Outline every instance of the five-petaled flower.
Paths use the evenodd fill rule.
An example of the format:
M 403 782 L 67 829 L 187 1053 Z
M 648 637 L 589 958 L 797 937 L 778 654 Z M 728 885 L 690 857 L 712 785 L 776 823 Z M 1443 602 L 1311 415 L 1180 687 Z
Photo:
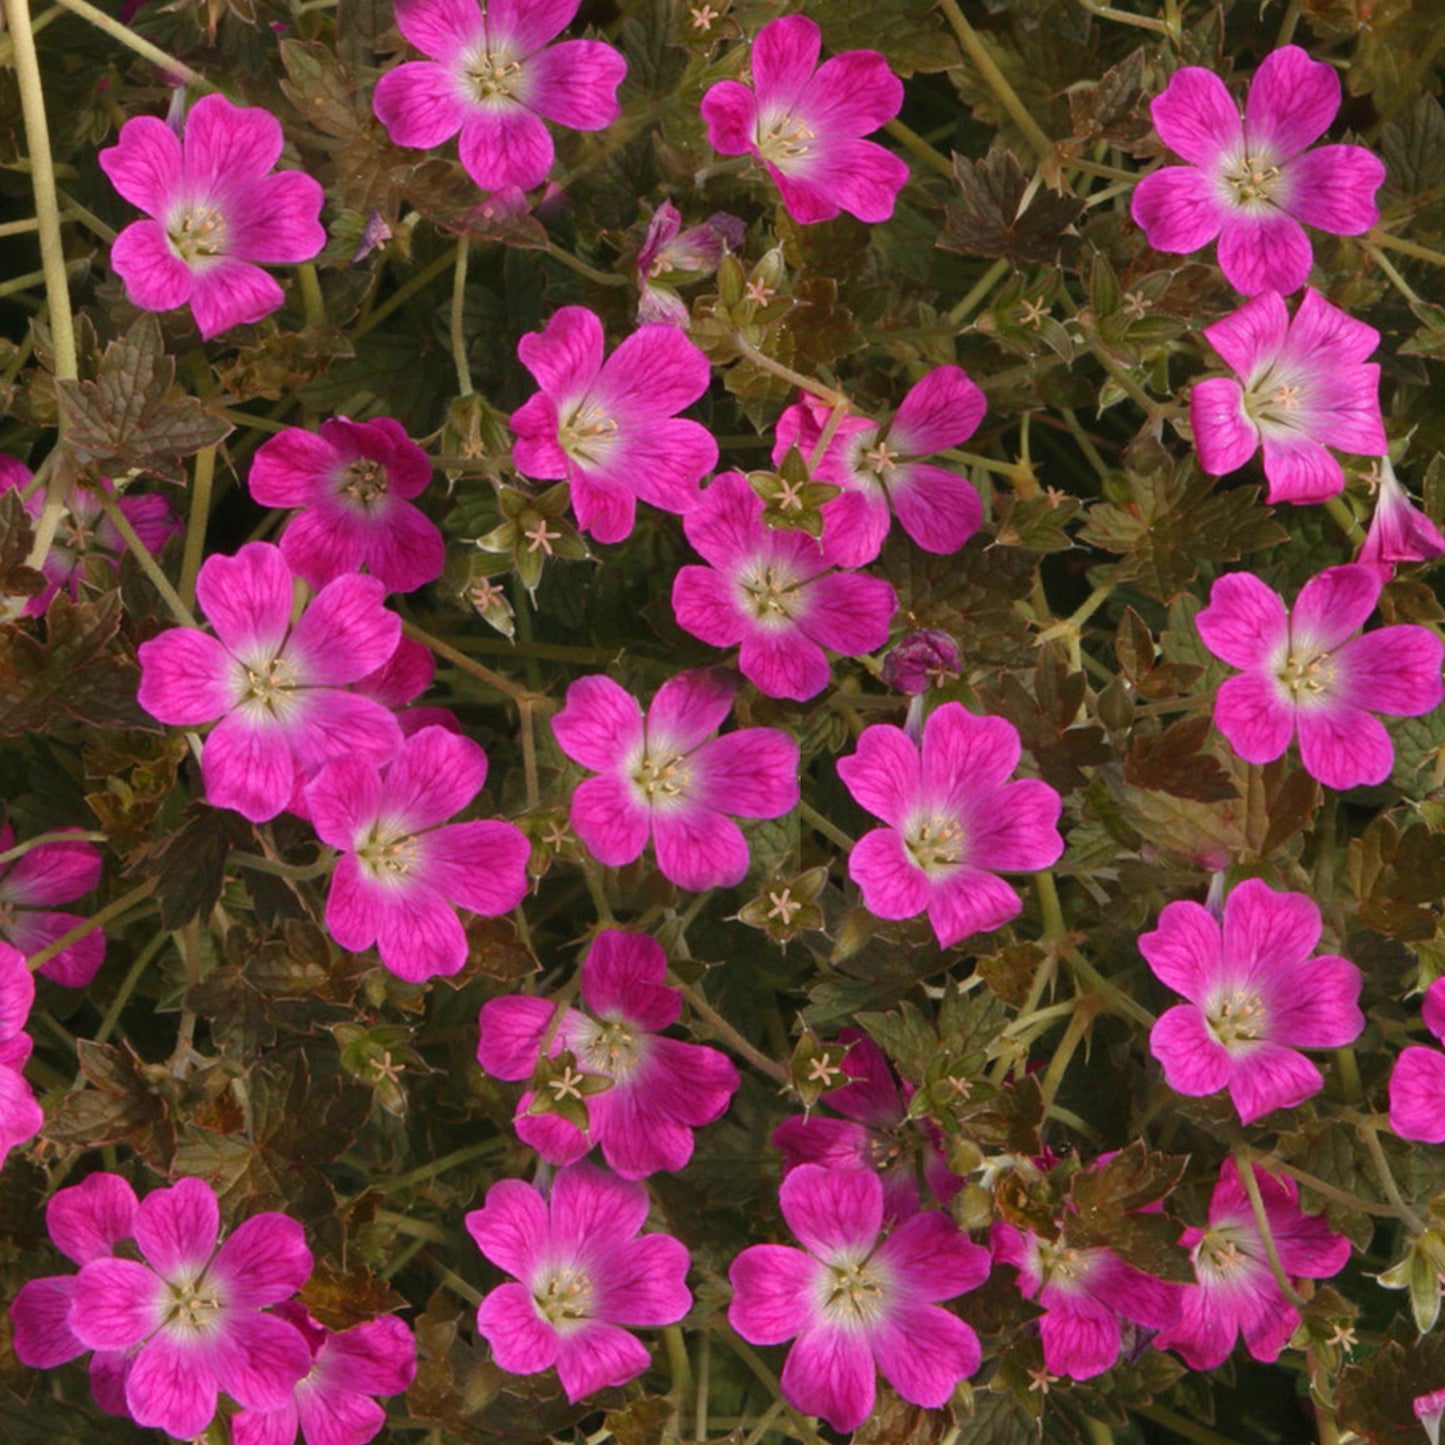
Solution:
M 680 673 L 663 684 L 654 697 L 645 719 L 635 699 L 609 677 L 597 675 L 581 678 L 570 685 L 563 709 L 551 721 L 557 741 L 567 757 L 600 775 L 582 781 L 573 792 L 570 815 L 572 829 L 600 863 L 620 867 L 639 857 L 651 835 L 662 875 L 680 887 L 695 891 L 738 884 L 747 873 L 749 845 L 731 815 L 771 819 L 789 812 L 799 801 L 799 743 L 776 728 L 752 727 L 713 737 L 731 710 L 737 680 L 717 669 Z
M 1355 636 L 1374 609 L 1383 585 L 1373 568 L 1351 563 L 1323 570 L 1303 586 L 1290 613 L 1281 598 L 1250 572 L 1229 573 L 1214 582 L 1208 606 L 1197 614 L 1196 625 L 1203 642 L 1216 657 L 1243 671 L 1220 685 L 1213 718 L 1237 754 L 1250 763 L 1265 764 L 1281 756 L 1298 731 L 1301 761 L 1308 773 L 1329 788 L 1344 789 L 1379 783 L 1389 776 L 1395 756 L 1391 739 L 1373 712 L 1412 717 L 1431 711 L 1442 701 L 1441 663 L 1445 650 L 1438 636 L 1420 625 L 1400 624 Z
M 1018 731 L 1004 718 L 975 715 L 954 701 L 937 708 L 926 720 L 920 747 L 899 727 L 878 724 L 863 730 L 854 754 L 838 760 L 838 771 L 856 801 L 887 824 L 860 837 L 849 858 L 849 876 L 862 887 L 865 907 L 880 918 L 903 920 L 926 910 L 940 945 L 947 947 L 972 934 L 997 928 L 1019 914 L 1022 904 L 1015 889 L 996 876 L 995 870 L 1032 871 L 1052 866 L 1064 845 L 1056 826 L 1062 804 L 1055 790 L 1039 780 L 1010 781 L 1021 757 Z
M 490 1290 L 479 1307 L 477 1324 L 503 1371 L 530 1375 L 555 1365 L 568 1399 L 575 1402 L 607 1386 L 625 1384 L 648 1368 L 649 1352 L 629 1328 L 669 1326 L 685 1315 L 693 1300 L 685 1283 L 689 1253 L 677 1239 L 665 1234 L 638 1235 L 649 1212 L 649 1194 L 641 1183 L 611 1177 L 584 1162 L 557 1171 L 548 1196 L 521 1180 L 502 1180 L 489 1188 L 483 1208 L 466 1215 L 465 1225 L 484 1256 L 515 1279 Z
M 123 123 L 116 146 L 100 151 L 98 161 L 119 193 L 151 218 L 126 225 L 111 246 L 111 265 L 124 282 L 130 302 L 145 310 L 166 311 L 189 303 L 204 340 L 240 324 L 260 320 L 284 304 L 282 288 L 261 266 L 302 263 L 317 256 L 327 237 L 318 219 L 325 194 L 317 180 L 299 171 L 271 172 L 283 149 L 282 123 L 265 108 L 235 106 L 219 93 L 198 99 L 187 118 L 182 138 L 157 117 L 134 117 Z
M 703 96 L 702 111 L 711 145 L 722 155 L 753 155 L 762 161 L 792 219 L 806 224 L 826 220 L 844 210 L 867 223 L 891 218 L 897 195 L 908 179 L 908 167 L 900 157 L 864 137 L 898 115 L 904 90 L 882 54 L 867 50 L 846 51 L 820 65 L 821 33 L 817 23 L 802 15 L 786 15 L 766 24 L 753 42 L 751 61 L 753 88 L 731 79 L 714 84 Z
M 1255 297 L 1234 313 L 1203 329 L 1206 337 L 1239 378 L 1211 377 L 1194 384 L 1190 397 L 1191 423 L 1201 466 L 1212 475 L 1223 475 L 1241 466 L 1262 447 L 1269 502 L 1313 503 L 1338 494 L 1344 486 L 1343 470 L 1327 446 L 1366 456 L 1384 456 L 1388 445 L 1379 404 L 1379 365 L 1365 361 L 1379 343 L 1379 333 L 1331 304 L 1312 288 L 1307 288 L 1292 319 L 1280 294 L 1271 290 Z
M 395 0 L 395 18 L 403 36 L 431 60 L 405 62 L 382 76 L 374 92 L 373 109 L 397 145 L 433 149 L 460 132 L 459 153 L 463 167 L 480 188 L 494 192 L 513 185 L 527 191 L 547 178 L 554 160 L 554 147 L 545 120 L 578 130 L 601 130 L 620 114 L 615 92 L 626 72 L 626 62 L 616 49 L 598 40 L 552 42 L 573 19 L 580 0 L 413 0 Z
M 1324 1083 L 1320 1070 L 1297 1050 L 1301 1048 L 1341 1048 L 1355 1041 L 1365 1024 L 1357 1003 L 1363 981 L 1359 969 L 1338 955 L 1311 956 L 1323 930 L 1319 907 L 1304 894 L 1276 892 L 1256 878 L 1241 882 L 1225 901 L 1222 925 L 1206 907 L 1188 900 L 1171 902 L 1161 911 L 1157 929 L 1141 936 L 1138 944 L 1156 977 L 1190 1001 L 1164 1011 L 1152 1028 L 1150 1044 L 1172 1089 L 1197 1097 L 1227 1089 L 1243 1123 L 1249 1124 L 1276 1109 L 1292 1107 L 1319 1092 Z
M 1243 116 L 1220 78 L 1205 68 L 1189 66 L 1177 70 L 1150 108 L 1156 129 L 1166 145 L 1190 164 L 1164 167 L 1145 176 L 1135 189 L 1130 210 L 1152 247 L 1164 252 L 1189 253 L 1218 237 L 1218 262 L 1230 284 L 1248 296 L 1271 289 L 1289 295 L 1306 281 L 1313 257 L 1302 222 L 1333 234 L 1358 235 L 1368 231 L 1380 218 L 1373 196 L 1385 178 L 1385 165 L 1363 146 L 1333 145 L 1307 150 L 1332 122 L 1340 105 L 1341 83 L 1335 67 L 1292 45 L 1273 51 L 1260 65 L 1251 84 Z
M 932 1409 L 946 1405 L 957 1383 L 978 1369 L 981 1348 L 973 1329 L 937 1303 L 980 1286 L 989 1273 L 989 1252 L 972 1243 L 942 1211 L 919 1212 L 884 1233 L 884 1185 L 874 1173 L 803 1164 L 785 1177 L 778 1196 L 784 1219 L 804 1248 L 767 1244 L 749 1246 L 736 1257 L 728 1273 L 735 1293 L 727 1315 L 732 1326 L 749 1343 L 772 1346 L 797 1337 L 780 1374 L 784 1398 L 804 1414 L 819 1414 L 841 1432 L 856 1429 L 872 1411 L 876 1391 L 875 1366 L 906 1401 Z

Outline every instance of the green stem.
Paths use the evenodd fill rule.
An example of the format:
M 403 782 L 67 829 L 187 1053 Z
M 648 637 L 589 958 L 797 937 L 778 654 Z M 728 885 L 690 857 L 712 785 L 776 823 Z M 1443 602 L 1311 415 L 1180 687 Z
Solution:
M 835 403 L 831 410 L 827 421 L 808 457 L 807 464 L 810 473 L 816 468 L 824 457 L 842 419 L 849 412 L 849 404 L 845 399 Z
M 1445 252 L 1438 251 L 1390 234 L 1377 228 L 1369 232 L 1364 239 L 1366 244 L 1390 249 L 1437 266 L 1445 266 Z
M 1411 305 L 1418 305 L 1421 299 L 1399 271 L 1377 245 L 1365 241 L 1364 248 L 1394 286 Z
M 964 296 L 949 312 L 948 319 L 953 326 L 961 328 L 979 307 L 1000 280 L 1010 273 L 1012 267 L 1007 260 L 997 260 L 989 267 Z
M 137 955 L 109 1006 L 94 1037 L 94 1043 L 102 1044 L 107 1041 L 119 1021 L 119 1017 L 145 970 L 170 937 L 169 932 L 161 931 L 156 934 L 141 952 Z
M 470 240 L 464 235 L 456 248 L 452 295 L 449 318 L 450 345 L 459 388 L 459 396 L 464 397 L 474 394 L 468 361 L 464 325 L 465 291 L 468 268 Z
M 626 277 L 614 272 L 604 272 L 592 266 L 565 249 L 548 241 L 543 249 L 547 255 L 595 284 L 607 287 L 630 287 L 633 283 Z
M 1254 1170 L 1244 1146 L 1238 1144 L 1233 1151 L 1240 1179 L 1246 1190 L 1271 1270 L 1277 1283 L 1287 1299 L 1296 1308 L 1303 1307 L 1304 1301 L 1283 1268 Z
M 800 801 L 799 808 L 802 819 L 816 831 L 826 837 L 835 844 L 851 854 L 855 842 L 844 832 L 813 807 L 805 801 Z
M 1041 1085 L 1041 1090 L 1046 1108 L 1051 1105 L 1074 1053 L 1087 1032 L 1092 1025 L 1095 1013 L 1095 1005 L 1085 1003 L 1086 995 L 1075 999 L 1071 1017 L 1062 1039 L 1052 1055 Z
M 38 847 L 55 843 L 78 842 L 108 842 L 107 834 L 101 832 L 72 829 L 57 829 L 35 835 L 0 853 L 0 865 L 7 864 L 23 856 Z
M 394 1191 L 426 1181 L 472 1160 L 503 1151 L 508 1145 L 508 1140 L 498 1138 L 460 1148 L 409 1172 L 389 1179 L 383 1178 L 380 1182 L 386 1191 Z
M 432 1270 L 443 1280 L 454 1293 L 474 1306 L 479 1306 L 483 1297 L 482 1293 L 463 1279 L 458 1274 L 427 1250 L 421 1256 Z M 421 1221 L 407 1221 L 407 1225 L 396 1224 L 400 1233 L 417 1232 L 416 1227 Z M 434 1242 L 454 1243 L 443 1231 L 437 1231 L 445 1237 Z M 378 1211 L 377 1219 L 381 1219 L 388 1211 Z M 414 1226 L 410 1230 L 406 1225 Z
M 741 355 L 758 367 L 771 373 L 832 406 L 847 404 L 847 397 L 840 391 L 826 386 L 815 378 L 802 374 L 769 356 L 745 337 L 741 332 L 735 331 L 732 337 L 733 343 Z
M 453 1242 L 452 1234 L 447 1230 L 431 1222 L 415 1219 L 409 1215 L 387 1210 L 377 1210 L 373 1218 L 379 1223 L 388 1225 L 400 1233 L 437 1243 L 449 1244 Z
M 1276 48 L 1281 48 L 1291 44 L 1300 16 L 1300 7 L 1299 0 L 1289 0 L 1284 13 L 1274 44 Z
M 308 262 L 297 265 L 297 277 L 302 299 L 305 322 L 308 327 L 319 330 L 325 328 L 328 323 L 324 301 L 315 264 Z
M 886 122 L 883 128 L 896 139 L 914 156 L 937 173 L 950 180 L 956 179 L 954 169 L 950 161 L 914 130 L 899 120 L 895 119 Z
M 384 302 L 380 304 L 363 320 L 359 322 L 350 335 L 353 342 L 367 335 L 398 309 L 455 263 L 455 248 L 449 248 L 399 288 Z
M 310 865 L 292 865 L 256 854 L 232 850 L 229 856 L 229 862 L 238 867 L 294 881 L 306 881 L 323 876 L 334 868 L 335 854 L 331 849 L 323 849 L 323 856 Z
M 1159 18 L 1141 15 L 1115 8 L 1098 0 L 1079 0 L 1084 8 L 1095 17 L 1119 22 L 1169 37 L 1170 33 L 1167 23 Z
M 198 623 L 188 606 L 183 601 L 150 552 L 140 540 L 129 520 L 119 507 L 117 498 L 111 493 L 99 490 L 95 495 L 103 510 L 125 541 L 128 549 L 136 559 L 178 622 L 188 627 L 199 627 Z
M 76 942 L 96 931 L 104 928 L 105 924 L 129 910 L 133 905 L 149 897 L 157 885 L 157 880 L 152 878 L 130 890 L 75 926 L 27 959 L 27 965 L 32 972 L 38 969 Z
M 1060 952 L 1067 960 L 1077 979 L 1081 979 L 1116 1013 L 1129 1017 L 1144 1027 L 1151 1029 L 1156 1021 L 1154 1015 L 1102 975 L 1073 946 L 1066 946 Z
M 1388 1199 L 1394 1207 L 1414 1231 L 1423 1233 L 1427 1227 L 1425 1221 L 1405 1200 L 1399 1188 L 1379 1140 L 1377 1130 L 1372 1126 L 1362 1126 L 1359 1131 L 1374 1164 L 1382 1186 Z
M 216 446 L 206 446 L 196 453 L 179 590 L 180 599 L 187 608 L 194 602 L 196 579 L 203 559 L 215 474 Z
M 700 988 L 684 983 L 674 975 L 672 983 L 679 988 L 690 1007 L 708 1026 L 715 1035 L 762 1072 L 779 1083 L 786 1083 L 788 1079 L 787 1069 L 762 1053 L 744 1037 L 708 1003 Z
M 216 88 L 204 77 L 86 0 L 60 0 L 65 7 L 166 72 L 203 92 L 212 92 Z
M 1360 526 L 1349 506 L 1340 495 L 1325 498 L 1324 504 L 1331 517 L 1349 540 L 1357 547 L 1362 546 L 1365 540 L 1365 532 Z
M 1182 1437 L 1202 1445 L 1238 1445 L 1237 1441 L 1198 1424 L 1193 1420 L 1161 1405 L 1131 1405 L 1131 1413 L 1161 1425 Z
M 1401 1219 L 1407 1217 L 1393 1206 L 1366 1200 L 1339 1188 L 1316 1176 L 1271 1156 L 1265 1161 L 1270 1169 L 1286 1174 L 1319 1195 L 1342 1205 L 1373 1216 Z
M 464 672 L 493 688 L 519 705 L 533 699 L 534 694 L 481 664 L 466 654 L 437 638 L 413 622 L 404 620 L 402 626 L 405 634 L 422 643 L 436 654 Z
M 940 7 L 951 25 L 963 49 L 979 72 L 983 80 L 1022 132 L 1041 163 L 1055 147 L 1001 71 L 981 38 L 965 17 L 955 0 L 940 0 Z

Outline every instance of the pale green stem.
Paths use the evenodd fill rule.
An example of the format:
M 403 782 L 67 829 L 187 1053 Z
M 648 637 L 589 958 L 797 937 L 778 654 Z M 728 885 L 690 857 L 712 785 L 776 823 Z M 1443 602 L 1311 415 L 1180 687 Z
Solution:
M 899 120 L 895 119 L 886 122 L 883 128 L 924 164 L 949 180 L 956 179 L 953 165 L 934 147 L 914 130 Z
M 47 279 L 47 273 L 44 269 L 13 277 L 0 284 L 0 297 L 6 297 L 29 291 Z M 64 271 L 67 280 L 72 272 L 78 274 L 89 267 L 86 259 L 78 259 L 65 264 Z
M 1403 238 L 1397 237 L 1377 228 L 1369 232 L 1363 241 L 1368 244 L 1396 251 L 1437 266 L 1445 267 L 1445 252 L 1434 250 Z
M 570 252 L 548 241 L 543 249 L 547 255 L 595 284 L 608 287 L 631 287 L 633 283 L 627 277 L 615 272 L 604 272 L 588 264 Z
M 215 473 L 216 446 L 206 446 L 195 457 L 179 590 L 181 601 L 188 607 L 194 602 L 196 579 L 203 559 Z
M 302 299 L 305 322 L 308 327 L 321 330 L 327 326 L 327 317 L 318 275 L 315 264 L 308 262 L 297 265 L 297 276 Z
M 464 329 L 465 290 L 468 269 L 470 240 L 464 235 L 457 245 L 453 279 L 453 286 L 449 318 L 450 343 L 460 396 L 465 397 L 473 394 Z
M 1325 499 L 1324 505 L 1332 518 L 1350 541 L 1357 547 L 1362 546 L 1367 536 L 1352 513 L 1348 504 L 1340 496 L 1336 495 Z
M 1300 16 L 1300 9 L 1299 0 L 1289 0 L 1278 31 L 1275 42 L 1275 48 L 1281 48 L 1291 44 Z
M 503 1137 L 460 1148 L 404 1174 L 388 1179 L 382 1178 L 379 1182 L 386 1191 L 394 1191 L 426 1181 L 472 1160 L 501 1152 L 508 1147 L 509 1141 Z
M 352 340 L 358 340 L 371 332 L 419 291 L 423 289 L 455 263 L 455 248 L 450 248 L 401 286 L 384 302 L 378 305 L 364 320 L 360 321 L 350 334 Z
M 213 91 L 215 87 L 197 72 L 153 44 L 119 21 L 85 0 L 60 0 L 65 7 L 172 76 L 205 92 Z
M 1013 268 L 1007 260 L 997 260 L 989 267 L 964 296 L 950 311 L 948 318 L 952 325 L 961 328 L 981 305 L 993 289 Z
M 1245 1187 L 1271 1270 L 1277 1283 L 1289 1302 L 1298 1309 L 1305 1303 L 1283 1268 L 1254 1170 L 1243 1145 L 1234 1148 L 1234 1155 L 1240 1180 Z
M 534 694 L 429 633 L 414 623 L 404 620 L 402 626 L 405 634 L 424 644 L 438 656 L 519 704 L 532 699 Z
M 172 935 L 162 930 L 137 955 L 110 1004 L 94 1037 L 94 1043 L 101 1044 L 106 1042 L 117 1025 L 120 1015 L 146 968 Z
M 1102 975 L 1074 947 L 1066 947 L 1060 951 L 1077 977 L 1088 984 L 1090 990 L 1100 996 L 1115 1012 L 1132 1018 L 1143 1027 L 1151 1029 L 1156 1021 L 1154 1015 Z
M 1170 32 L 1166 22 L 1156 17 L 1144 16 L 1121 10 L 1095 0 L 1080 0 L 1082 7 L 1098 18 L 1110 20 L 1129 25 L 1155 33 L 1168 36 Z
M 808 803 L 802 800 L 799 805 L 802 819 L 814 829 L 850 854 L 854 846 L 854 840 Z
M 1199 1445 L 1238 1445 L 1237 1441 L 1201 1425 L 1189 1418 L 1158 1404 L 1130 1406 L 1131 1413 L 1164 1426 L 1174 1433 Z
M 34 18 L 30 26 L 32 35 L 37 34 L 68 12 L 62 4 L 54 4 Z M 0 33 L 0 69 L 13 68 L 14 46 L 13 41 L 8 33 Z
M 739 332 L 734 332 L 732 339 L 735 346 L 741 355 L 760 368 L 787 381 L 801 390 L 824 401 L 830 406 L 848 402 L 846 396 L 840 391 L 826 386 L 815 378 L 803 374 L 768 356 Z
M 150 879 L 130 890 L 75 926 L 27 959 L 27 965 L 32 972 L 38 969 L 76 942 L 96 931 L 148 897 L 157 887 L 157 879 Z
M 983 41 L 965 17 L 955 0 L 940 0 L 940 7 L 952 26 L 962 47 L 989 88 L 1024 135 L 1041 162 L 1054 150 L 1053 144 L 1001 71 Z
M 1365 241 L 1364 248 L 1394 286 L 1412 306 L 1419 304 L 1421 299 L 1395 266 L 1389 260 L 1378 245 Z
M 415 1219 L 408 1215 L 388 1210 L 377 1210 L 374 1217 L 377 1222 L 391 1227 L 401 1233 L 436 1243 L 452 1244 L 452 1236 L 449 1231 L 431 1222 Z
M 699 988 L 683 982 L 672 974 L 673 985 L 679 988 L 688 1004 L 716 1036 L 761 1071 L 779 1083 L 787 1083 L 788 1076 L 786 1068 L 762 1053 L 746 1039 L 724 1018 L 708 1002 Z
M 1046 1108 L 1051 1105 L 1074 1053 L 1092 1024 L 1097 1005 L 1084 1003 L 1083 998 L 1076 998 L 1070 1021 L 1059 1044 L 1053 1053 L 1041 1085 L 1041 1090 Z
M 834 404 L 827 421 L 808 457 L 808 466 L 810 473 L 816 468 L 824 457 L 842 419 L 849 412 L 849 403 L 844 399 Z
M 154 557 L 137 535 L 131 523 L 119 507 L 117 498 L 112 494 L 100 490 L 95 495 L 106 515 L 126 542 L 127 546 L 178 622 L 188 627 L 199 627 L 196 619 L 159 566 Z
M 306 881 L 323 876 L 332 870 L 337 856 L 331 849 L 324 849 L 321 857 L 310 865 L 291 865 L 278 860 L 242 851 L 231 851 L 228 861 L 234 866 L 294 881 Z
M 1415 1232 L 1424 1232 L 1426 1224 L 1417 1211 L 1412 1208 L 1403 1197 L 1381 1146 L 1376 1129 L 1371 1126 L 1364 1126 L 1359 1131 L 1374 1164 L 1382 1186 L 1389 1201 Z
M 239 429 L 254 428 L 272 434 L 277 434 L 289 429 L 289 424 L 275 418 L 260 416 L 231 408 L 217 407 L 208 407 L 211 414 L 231 423 Z
M 92 842 L 105 842 L 109 840 L 104 832 L 73 830 L 52 830 L 35 835 L 0 853 L 0 865 L 5 865 L 23 856 L 38 847 L 55 843 Z

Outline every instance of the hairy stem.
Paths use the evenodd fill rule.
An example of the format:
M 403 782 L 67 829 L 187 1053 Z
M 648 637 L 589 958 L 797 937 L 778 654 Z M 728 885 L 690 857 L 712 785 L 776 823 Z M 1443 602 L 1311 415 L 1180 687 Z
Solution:
M 149 897 L 158 884 L 154 878 L 138 885 L 79 923 L 41 950 L 28 957 L 27 964 L 32 972 L 39 969 L 77 941 L 104 927 L 108 923 L 128 911 L 131 907 Z
M 470 245 L 469 237 L 463 236 L 456 249 L 452 294 L 449 318 L 450 343 L 460 396 L 465 397 L 473 394 L 464 329 L 465 290 L 467 277 Z
M 158 592 L 179 624 L 198 628 L 197 620 L 149 551 L 137 535 L 132 525 L 121 509 L 115 496 L 100 490 L 95 495 L 106 515 L 122 536 L 128 548 Z
M 124 24 L 85 0 L 60 0 L 65 7 L 137 54 L 156 65 L 174 79 L 205 92 L 214 91 L 215 87 L 203 76 L 141 36 Z
M 203 559 L 215 476 L 216 446 L 207 446 L 197 453 L 193 471 L 193 479 L 183 554 L 179 594 L 181 601 L 188 607 L 194 603 L 196 580 Z
M 1039 161 L 1043 161 L 1054 149 L 1053 144 L 997 65 L 984 42 L 965 17 L 956 0 L 940 0 L 940 8 L 950 23 L 963 49 L 992 93 L 1024 135 Z

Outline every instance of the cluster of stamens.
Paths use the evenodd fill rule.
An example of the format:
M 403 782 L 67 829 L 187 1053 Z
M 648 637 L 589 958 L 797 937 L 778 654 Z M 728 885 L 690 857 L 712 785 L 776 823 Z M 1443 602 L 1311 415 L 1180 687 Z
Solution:
M 205 1331 L 222 1311 L 222 1305 L 218 1292 L 213 1285 L 208 1288 L 204 1277 L 197 1282 L 170 1285 L 172 1300 L 168 1323 L 199 1332 Z
M 877 1319 L 881 1313 L 884 1301 L 884 1287 L 877 1275 L 868 1269 L 866 1262 L 843 1264 L 834 1264 L 829 1267 L 829 1290 L 825 1305 L 828 1312 L 835 1317 L 853 1318 L 862 1323 L 869 1323 Z
M 387 495 L 389 488 L 389 478 L 385 466 L 380 462 L 367 458 L 357 458 L 346 466 L 344 474 L 346 479 L 342 487 L 343 494 L 365 505 Z
M 898 460 L 901 454 L 892 450 L 885 441 L 880 440 L 874 447 L 863 453 L 863 458 L 871 469 L 880 480 L 887 481 L 896 469 Z
M 635 1033 L 619 1020 L 599 1022 L 596 1034 L 583 1046 L 588 1063 L 616 1080 L 623 1080 L 638 1063 L 641 1052 L 641 1042 Z
M 214 208 L 198 207 L 185 211 L 168 229 L 168 237 L 178 257 L 187 263 L 202 258 L 214 257 L 222 253 L 227 228 L 223 215 Z
M 293 692 L 299 680 L 296 667 L 284 657 L 277 656 L 262 664 L 246 667 L 245 676 L 247 691 L 246 701 L 257 704 L 273 714 L 277 713 Z
M 961 863 L 964 851 L 963 828 L 956 818 L 933 816 L 917 824 L 906 833 L 905 841 L 908 853 L 918 867 L 927 872 Z
M 1264 156 L 1245 155 L 1234 170 L 1228 173 L 1227 178 L 1241 204 L 1270 201 L 1281 174 L 1279 166 L 1272 163 Z
M 606 441 L 618 432 L 618 423 L 595 402 L 586 402 L 559 426 L 559 444 L 565 453 L 575 460 L 598 461 L 599 442 L 605 448 Z
M 1266 1007 L 1259 995 L 1237 991 L 1228 995 L 1208 1009 L 1208 1018 L 1211 1030 L 1219 1042 L 1227 1047 L 1239 1042 L 1249 1042 L 1259 1039 L 1264 1031 L 1266 1020 Z
M 418 846 L 416 838 L 409 835 L 398 836 L 373 827 L 372 836 L 356 850 L 357 858 L 376 876 L 398 879 L 409 874 L 417 860 Z
M 764 158 L 778 165 L 800 159 L 810 154 L 812 147 L 810 143 L 816 139 L 816 133 L 804 122 L 798 120 L 789 114 L 785 114 L 773 120 L 759 135 L 758 149 Z
M 594 1292 L 590 1278 L 579 1270 L 564 1268 L 548 1275 L 534 1291 L 533 1297 L 539 1312 L 553 1324 L 590 1318 L 594 1308 Z
M 740 584 L 753 614 L 758 621 L 791 617 L 790 596 L 796 589 L 797 583 L 789 572 L 770 566 L 751 568 L 741 576 Z
M 1237 1271 L 1249 1258 L 1230 1235 L 1222 1231 L 1208 1230 L 1197 1247 L 1196 1255 L 1197 1261 L 1220 1275 L 1228 1276 Z
M 477 100 L 484 101 L 499 97 L 508 97 L 512 95 L 521 76 L 522 66 L 519 61 L 508 59 L 505 54 L 494 55 L 484 51 L 467 68 L 466 74 Z
M 1094 1251 L 1067 1246 L 1060 1240 L 1040 1242 L 1039 1253 L 1041 1274 L 1044 1280 L 1055 1279 L 1067 1282 L 1079 1280 L 1085 1276 L 1094 1260 Z
M 1328 693 L 1335 679 L 1336 670 L 1329 653 L 1322 651 L 1308 651 L 1297 653 L 1291 650 L 1275 675 L 1297 701 L 1302 698 L 1318 698 Z
M 645 753 L 632 774 L 632 779 L 650 803 L 662 799 L 675 799 L 682 796 L 690 779 L 690 770 L 683 755 L 669 753 L 658 755 Z
M 1281 379 L 1276 375 L 1267 374 L 1250 385 L 1244 394 L 1244 407 L 1247 414 L 1258 424 L 1273 425 L 1277 427 L 1298 428 L 1301 424 L 1301 412 L 1305 406 L 1304 389 L 1298 379 Z

